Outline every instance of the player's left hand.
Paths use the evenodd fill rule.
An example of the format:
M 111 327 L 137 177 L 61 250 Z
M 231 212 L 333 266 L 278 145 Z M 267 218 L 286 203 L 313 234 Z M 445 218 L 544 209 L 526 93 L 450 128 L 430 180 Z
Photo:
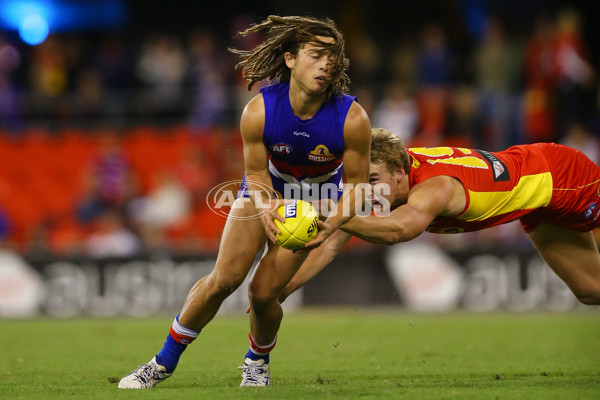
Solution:
M 312 250 L 318 247 L 330 236 L 334 233 L 336 229 L 331 226 L 326 222 L 318 221 L 318 226 L 319 230 L 317 236 L 311 241 L 306 244 L 302 249 L 296 250 L 293 252 L 307 252 Z

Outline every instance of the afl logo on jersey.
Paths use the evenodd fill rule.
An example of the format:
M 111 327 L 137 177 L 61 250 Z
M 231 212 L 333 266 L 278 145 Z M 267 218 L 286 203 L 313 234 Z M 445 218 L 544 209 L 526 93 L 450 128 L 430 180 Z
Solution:
M 481 150 L 475 150 L 493 169 L 493 179 L 495 182 L 510 181 L 510 176 L 507 168 L 505 164 L 500 160 L 492 153 L 487 151 Z
M 276 153 L 281 154 L 290 154 L 292 151 L 292 146 L 288 144 L 284 143 L 279 143 L 271 146 L 271 150 Z
M 308 155 L 308 160 L 316 162 L 328 162 L 333 160 L 337 157 L 335 155 L 330 153 L 328 149 L 325 145 L 317 145 L 315 149 L 311 151 Z

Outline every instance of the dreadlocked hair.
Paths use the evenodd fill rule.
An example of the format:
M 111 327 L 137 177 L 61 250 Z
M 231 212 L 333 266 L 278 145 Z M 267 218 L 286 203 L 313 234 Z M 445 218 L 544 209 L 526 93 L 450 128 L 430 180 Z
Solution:
M 327 94 L 334 93 L 339 96 L 348 91 L 349 78 L 346 72 L 350 63 L 345 56 L 344 38 L 331 19 L 318 19 L 310 17 L 290 16 L 283 17 L 272 15 L 263 21 L 237 34 L 241 36 L 247 36 L 260 31 L 265 31 L 267 38 L 263 43 L 251 50 L 242 50 L 230 48 L 229 51 L 240 56 L 241 61 L 236 65 L 236 69 L 241 67 L 243 77 L 249 81 L 248 88 L 249 91 L 255 83 L 267 78 L 270 83 L 277 79 L 281 82 L 290 81 L 290 71 L 285 62 L 284 53 L 289 52 L 295 56 L 304 44 L 311 42 L 317 44 L 336 58 L 330 74 L 330 83 Z M 332 37 L 336 42 L 329 43 L 319 40 L 317 36 Z

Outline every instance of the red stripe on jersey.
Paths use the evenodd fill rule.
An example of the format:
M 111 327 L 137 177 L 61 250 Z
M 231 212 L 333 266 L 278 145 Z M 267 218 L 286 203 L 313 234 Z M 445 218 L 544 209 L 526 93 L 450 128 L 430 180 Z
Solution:
M 340 166 L 342 159 L 337 159 L 330 162 L 316 165 L 292 165 L 285 161 L 278 160 L 269 155 L 269 159 L 277 169 L 280 172 L 294 176 L 297 179 L 301 179 L 307 177 L 317 177 L 328 173 Z
M 173 339 L 179 343 L 186 345 L 190 344 L 195 338 L 180 334 L 178 334 L 171 326 L 169 334 Z

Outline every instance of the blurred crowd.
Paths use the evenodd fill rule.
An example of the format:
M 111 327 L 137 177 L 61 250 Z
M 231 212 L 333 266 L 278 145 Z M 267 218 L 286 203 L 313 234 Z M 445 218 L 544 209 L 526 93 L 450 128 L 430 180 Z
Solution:
M 0 34 L 0 202 L 0 240 L 21 251 L 64 255 L 127 256 L 150 250 L 215 253 L 224 221 L 206 208 L 205 196 L 214 185 L 244 175 L 238 126 L 241 109 L 259 88 L 249 91 L 227 47 L 250 49 L 264 39 L 258 35 L 242 39 L 233 35 L 254 22 L 244 15 L 232 21 L 230 38 L 222 38 L 207 30 L 196 30 L 184 37 L 155 32 L 131 43 L 114 33 L 95 34 L 89 37 L 75 34 L 50 35 L 44 43 L 31 48 Z M 467 50 L 457 51 L 442 24 L 425 24 L 420 31 L 390 37 L 388 43 L 381 43 L 364 31 L 348 34 L 346 50 L 351 62 L 351 91 L 370 115 L 373 127 L 386 127 L 400 136 L 408 146 L 455 145 L 497 151 L 516 144 L 544 141 L 560 142 L 579 149 L 600 163 L 600 95 L 597 71 L 582 34 L 583 16 L 568 8 L 553 16 L 537 18 L 525 34 L 507 31 L 502 20 L 489 16 L 483 32 Z M 475 243 L 520 242 L 522 236 L 517 223 L 468 236 L 438 239 L 450 247 Z

